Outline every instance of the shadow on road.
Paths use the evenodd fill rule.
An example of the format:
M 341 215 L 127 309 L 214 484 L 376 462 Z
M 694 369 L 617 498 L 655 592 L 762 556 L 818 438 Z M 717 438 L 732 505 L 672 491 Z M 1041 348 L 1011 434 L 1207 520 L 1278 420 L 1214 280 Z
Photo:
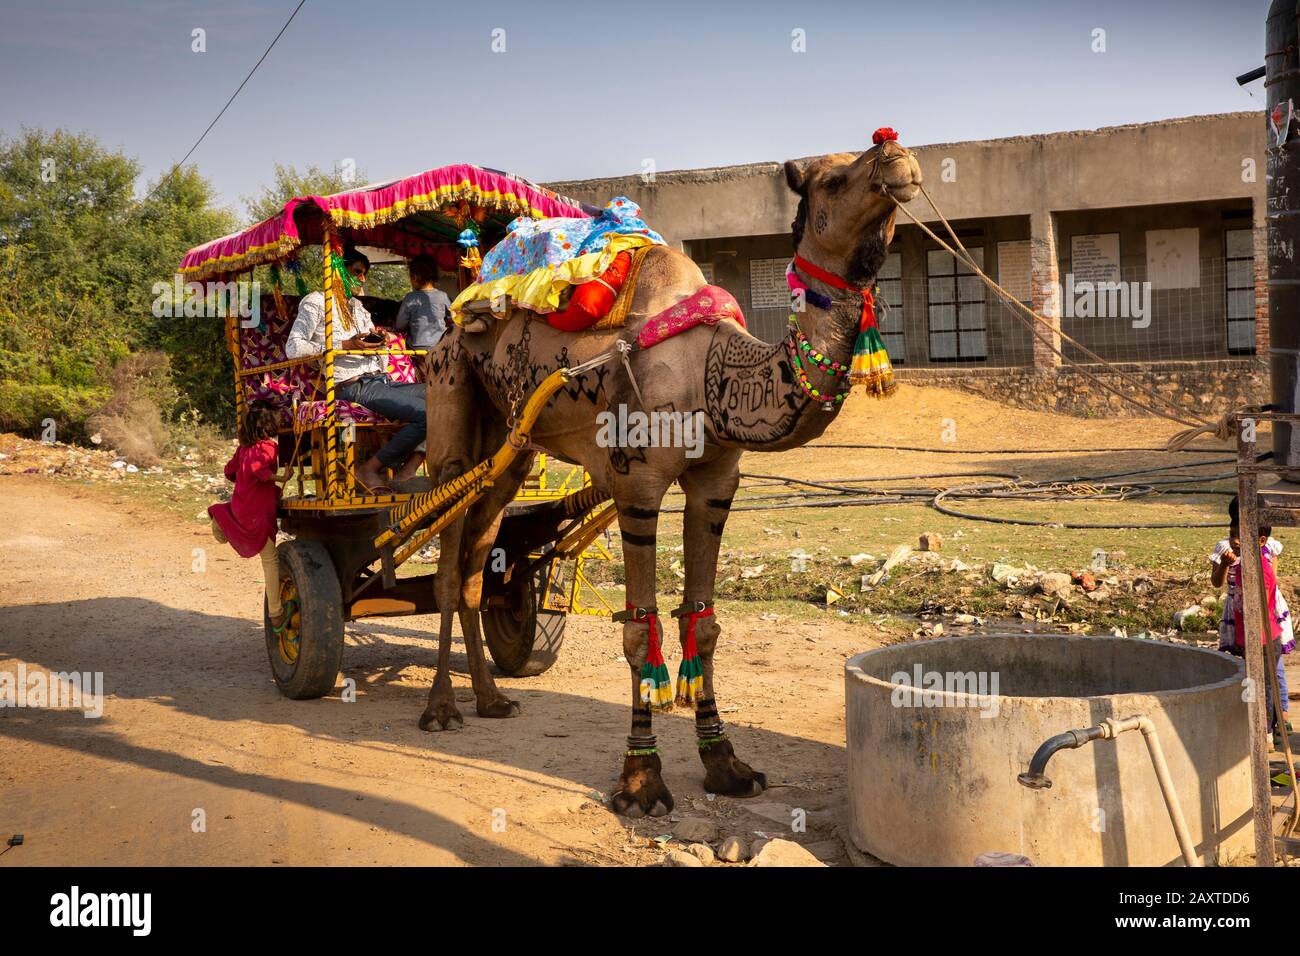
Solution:
M 417 729 L 436 653 L 435 635 L 388 620 L 350 623 L 342 676 L 357 681 L 358 702 L 346 704 L 338 694 L 310 702 L 285 699 L 271 680 L 261 627 L 239 618 L 198 613 L 128 596 L 61 603 L 0 607 L 0 669 L 13 671 L 18 660 L 47 671 L 104 672 L 105 717 L 89 721 L 76 712 L 53 710 L 0 710 L 0 738 L 33 742 L 124 764 L 281 800 L 368 822 L 473 860 L 477 850 L 503 864 L 531 864 L 536 861 L 484 840 L 430 807 L 383 796 L 384 778 L 357 771 L 366 793 L 319 782 L 244 771 L 182 753 L 186 743 L 168 738 L 165 722 L 160 722 L 156 738 L 138 718 L 122 729 L 114 721 L 114 700 L 149 701 L 210 722 L 252 721 L 270 727 L 294 727 L 315 738 L 368 748 L 402 760 L 411 773 L 436 775 L 458 768 L 497 775 L 503 792 L 512 786 L 549 787 L 578 795 L 613 787 L 621 765 L 630 710 L 621 702 L 627 679 L 625 665 L 610 661 L 611 689 L 617 688 L 618 704 L 537 686 L 540 679 L 496 678 L 505 693 L 521 701 L 524 716 L 513 720 L 480 720 L 466 690 L 458 691 L 465 727 L 458 731 L 428 734 Z M 768 774 L 779 787 L 781 758 L 798 751 L 837 778 L 842 774 L 844 748 L 757 728 L 731 727 L 738 753 Z M 702 767 L 696 758 L 691 714 L 674 712 L 655 719 L 664 753 L 665 776 L 679 800 L 690 794 L 701 796 Z M 453 672 L 467 676 L 465 656 L 459 642 L 452 656 Z M 204 735 L 220 740 L 222 730 Z M 417 664 L 419 674 L 402 673 Z

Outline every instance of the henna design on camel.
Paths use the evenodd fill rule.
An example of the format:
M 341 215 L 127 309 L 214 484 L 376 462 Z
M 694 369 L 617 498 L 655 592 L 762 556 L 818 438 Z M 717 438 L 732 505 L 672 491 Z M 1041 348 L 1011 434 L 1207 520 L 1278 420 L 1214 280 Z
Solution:
M 719 716 L 714 684 L 715 655 L 721 630 L 712 608 L 721 536 L 738 486 L 742 451 L 777 451 L 806 444 L 824 431 L 843 405 L 825 411 L 796 381 L 787 342 L 763 343 L 732 321 L 698 326 L 628 357 L 647 408 L 703 410 L 709 437 L 704 455 L 688 459 L 683 448 L 603 448 L 596 415 L 633 395 L 629 372 L 618 362 L 607 362 L 577 376 L 546 405 L 531 437 L 533 445 L 582 465 L 618 508 L 629 615 L 621 616 L 623 651 L 629 670 L 630 735 L 611 805 L 619 814 L 662 816 L 674 809 L 653 730 L 653 706 L 664 706 L 662 626 L 656 606 L 657 527 L 664 495 L 675 482 L 684 492 L 682 606 L 676 610 L 681 646 L 693 648 L 689 678 L 679 685 L 682 702 L 694 705 L 698 750 L 708 791 L 747 797 L 763 791 L 768 779 L 739 758 Z M 431 356 L 427 398 L 429 468 L 441 481 L 463 473 L 503 441 L 512 398 L 527 393 L 555 368 L 590 361 L 635 336 L 647 320 L 706 286 L 699 267 L 677 250 L 658 246 L 645 253 L 627 311 L 624 328 L 562 333 L 537 316 L 517 309 L 470 335 L 454 329 L 445 347 Z M 791 234 L 799 257 L 862 288 L 872 282 L 893 237 L 895 204 L 919 194 L 921 171 L 912 153 L 891 139 L 860 155 L 838 154 L 784 165 L 787 184 L 800 199 Z M 464 516 L 443 530 L 436 587 L 442 615 L 437 670 L 420 726 L 425 729 L 455 727 L 461 720 L 450 678 L 452 619 L 459 613 L 479 717 L 510 717 L 519 708 L 496 688 L 482 648 L 479 622 L 484 568 L 503 513 L 531 467 L 531 455 L 523 455 Z M 820 293 L 798 317 L 800 329 L 820 354 L 841 365 L 849 364 L 862 306 L 861 295 L 809 279 L 809 288 Z M 642 667 L 651 677 L 643 697 Z

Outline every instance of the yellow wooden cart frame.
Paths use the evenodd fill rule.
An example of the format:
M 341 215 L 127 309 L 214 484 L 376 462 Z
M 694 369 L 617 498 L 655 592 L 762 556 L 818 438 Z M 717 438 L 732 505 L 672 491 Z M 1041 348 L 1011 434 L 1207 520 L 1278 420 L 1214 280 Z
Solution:
M 280 545 L 281 595 L 292 615 L 280 632 L 263 623 L 272 673 L 284 694 L 296 698 L 318 697 L 332 690 L 341 662 L 345 620 L 435 612 L 434 573 L 399 577 L 396 571 L 474 504 L 528 445 L 530 432 L 549 399 L 570 377 L 567 368 L 552 373 L 529 397 L 504 446 L 460 477 L 417 494 L 359 494 L 355 476 L 358 429 L 387 426 L 340 422 L 334 391 L 334 362 L 339 355 L 420 354 L 391 348 L 350 353 L 333 347 L 340 321 L 342 285 L 334 252 L 347 243 L 381 249 L 402 258 L 448 246 L 468 228 L 487 246 L 504 235 L 506 224 L 518 215 L 591 215 L 595 210 L 507 174 L 468 165 L 448 167 L 332 196 L 295 198 L 278 214 L 240 233 L 191 249 L 180 266 L 186 282 L 251 280 L 254 268 L 294 261 L 301 246 L 321 245 L 325 348 L 323 355 L 244 367 L 238 314 L 226 316 L 226 342 L 233 359 L 236 415 L 242 424 L 254 378 L 308 364 L 318 370 L 325 411 L 323 419 L 301 424 L 296 413 L 281 434 L 281 528 L 294 537 Z M 613 610 L 587 576 L 590 562 L 610 558 L 601 537 L 616 514 L 582 469 L 540 457 L 533 474 L 508 508 L 484 579 L 483 626 L 490 652 L 499 669 L 516 677 L 541 673 L 557 659 L 567 613 L 608 614 Z M 274 290 L 275 311 L 281 323 L 289 320 L 280 288 Z M 474 279 L 469 269 L 460 270 L 461 285 Z

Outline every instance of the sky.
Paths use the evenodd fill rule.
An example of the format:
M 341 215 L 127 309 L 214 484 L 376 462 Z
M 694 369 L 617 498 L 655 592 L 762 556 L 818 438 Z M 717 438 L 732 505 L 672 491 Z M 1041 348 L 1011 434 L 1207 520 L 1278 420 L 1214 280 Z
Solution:
M 405 3 L 388 0 L 308 0 L 269 56 L 191 159 L 236 213 L 271 180 L 274 163 L 331 168 L 350 162 L 374 182 L 456 162 L 473 162 L 545 181 L 768 161 L 867 147 L 876 127 L 893 126 L 910 146 L 1104 126 L 1265 107 L 1262 80 L 1241 89 L 1234 77 L 1263 64 L 1266 0 L 962 0 L 780 0 L 649 0 L 640 4 L 512 0 Z M 41 0 L 32 3 L 0 0 L 0 133 L 11 135 L 23 127 L 88 131 L 140 160 L 150 181 L 164 173 L 188 151 L 293 11 L 297 0 Z M 206 51 L 195 52 L 194 30 L 203 29 Z

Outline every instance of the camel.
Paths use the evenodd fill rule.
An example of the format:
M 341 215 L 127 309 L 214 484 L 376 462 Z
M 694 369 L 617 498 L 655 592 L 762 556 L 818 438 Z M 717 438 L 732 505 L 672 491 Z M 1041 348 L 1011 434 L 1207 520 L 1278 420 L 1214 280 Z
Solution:
M 652 652 L 651 627 L 661 636 L 655 590 L 656 531 L 662 498 L 675 481 L 685 492 L 683 605 L 675 611 L 684 648 L 691 637 L 700 663 L 694 678 L 694 715 L 707 792 L 753 796 L 767 788 L 766 776 L 737 757 L 720 719 L 715 694 L 714 653 L 721 630 L 712 608 L 721 536 L 738 483 L 741 452 L 781 451 L 820 437 L 843 405 L 825 401 L 842 386 L 833 373 L 809 363 L 804 386 L 791 368 L 792 337 L 773 345 L 753 337 L 732 320 L 713 325 L 700 325 L 631 356 L 632 376 L 616 361 L 579 373 L 549 404 L 532 432 L 532 445 L 557 458 L 586 467 L 594 484 L 614 501 L 622 539 L 628 612 L 621 614 L 624 653 L 631 672 L 631 728 L 622 770 L 610 804 L 618 814 L 661 816 L 674 809 L 652 728 L 652 704 L 643 692 L 642 666 Z M 644 258 L 624 328 L 576 333 L 557 331 L 535 314 L 518 308 L 479 331 L 456 327 L 430 356 L 427 383 L 429 473 L 435 481 L 449 481 L 503 443 L 511 409 L 557 367 L 574 367 L 633 338 L 646 319 L 705 287 L 705 278 L 691 258 L 666 246 L 656 246 Z M 921 171 L 911 151 L 888 139 L 862 154 L 842 153 L 784 165 L 787 184 L 799 198 L 792 243 L 802 259 L 860 289 L 872 286 L 893 235 L 897 202 L 908 202 L 920 191 Z M 453 613 L 459 611 L 479 717 L 510 717 L 520 709 L 497 688 L 485 658 L 479 621 L 482 575 L 504 511 L 532 466 L 531 450 L 459 521 L 443 531 L 435 589 L 441 613 L 437 671 L 419 727 L 437 731 L 463 723 L 450 682 L 449 660 Z M 620 407 L 704 413 L 704 453 L 692 458 L 680 447 L 603 447 L 597 439 L 597 414 Z M 826 360 L 848 367 L 863 305 L 860 293 L 803 274 L 811 293 L 797 325 Z M 810 397 L 805 385 L 819 388 L 821 399 Z

